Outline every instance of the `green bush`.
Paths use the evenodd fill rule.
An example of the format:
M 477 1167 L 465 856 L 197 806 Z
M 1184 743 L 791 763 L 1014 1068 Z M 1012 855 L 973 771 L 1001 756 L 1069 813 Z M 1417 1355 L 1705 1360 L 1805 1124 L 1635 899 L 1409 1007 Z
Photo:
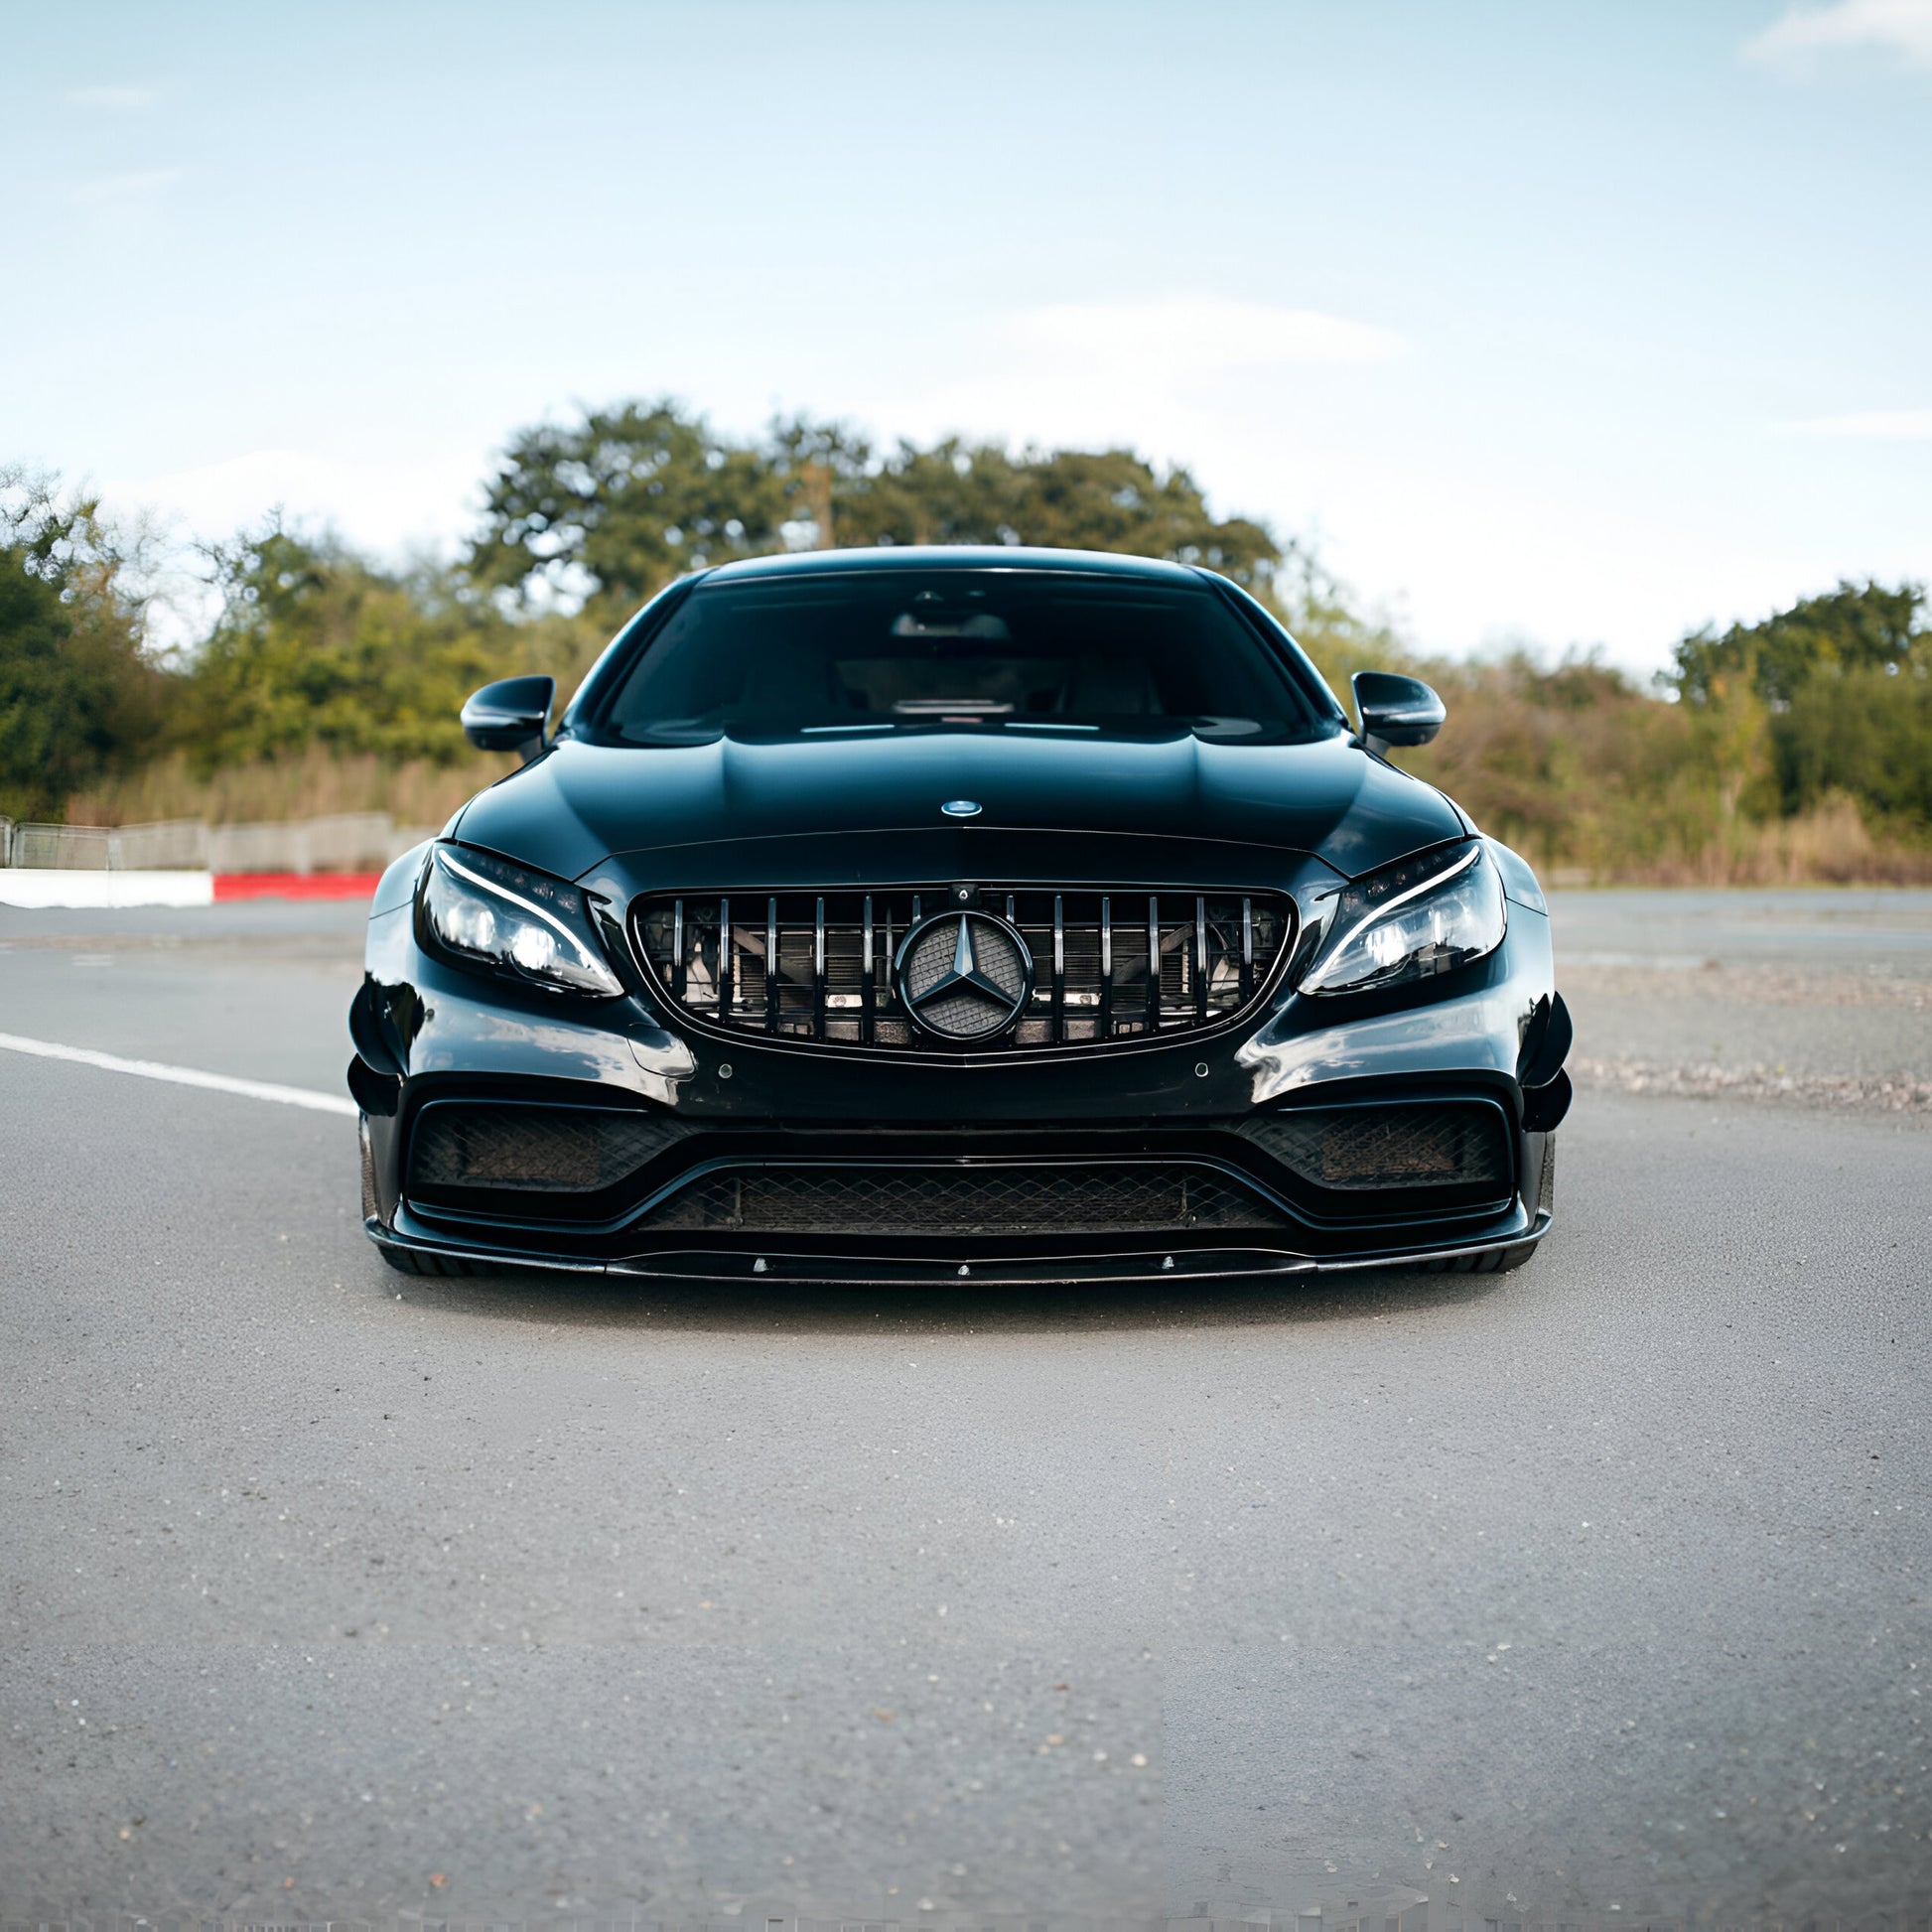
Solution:
M 444 570 L 384 573 L 333 540 L 301 537 L 277 522 L 250 536 L 206 552 L 221 596 L 220 617 L 176 681 L 169 732 L 202 773 L 322 746 L 337 755 L 451 762 L 471 756 L 457 717 L 463 699 L 483 682 L 524 670 L 547 669 L 569 682 L 590 659 L 590 633 L 581 621 L 552 617 L 514 622 L 466 581 Z
M 167 694 L 166 680 L 142 652 L 142 601 L 128 589 L 128 555 L 99 516 L 96 498 L 61 498 L 53 480 L 0 470 L 0 813 L 17 818 L 61 817 L 68 795 L 152 753 Z

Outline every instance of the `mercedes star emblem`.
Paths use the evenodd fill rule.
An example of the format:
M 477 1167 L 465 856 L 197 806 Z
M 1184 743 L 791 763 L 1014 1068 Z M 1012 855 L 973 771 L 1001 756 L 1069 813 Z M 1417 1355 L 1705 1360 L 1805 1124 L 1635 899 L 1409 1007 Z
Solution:
M 897 987 L 906 1009 L 925 1032 L 939 1038 L 962 1042 L 987 1040 L 1007 1031 L 1024 1011 L 1032 991 L 1035 964 L 1020 932 L 1005 920 L 977 910 L 938 913 L 914 925 L 906 934 L 894 963 Z

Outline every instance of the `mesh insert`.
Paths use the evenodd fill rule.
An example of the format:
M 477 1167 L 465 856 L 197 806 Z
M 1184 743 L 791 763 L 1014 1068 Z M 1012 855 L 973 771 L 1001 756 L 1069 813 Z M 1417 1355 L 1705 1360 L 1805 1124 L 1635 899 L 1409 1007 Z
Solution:
M 446 1103 L 426 1108 L 413 1134 L 411 1175 L 414 1186 L 588 1192 L 621 1181 L 685 1134 L 683 1126 L 643 1113 L 473 1103 Z
M 956 927 L 951 921 L 932 928 L 922 937 L 907 957 L 903 975 L 906 991 L 916 998 L 922 996 L 951 966 L 956 944 Z
M 653 1229 L 772 1232 L 976 1235 L 1277 1228 L 1283 1224 L 1279 1212 L 1237 1182 L 1206 1168 L 1123 1165 L 1055 1168 L 747 1168 L 713 1175 L 680 1192 L 648 1218 Z
M 967 969 L 977 971 L 1011 999 L 1018 1000 L 1025 988 L 1026 972 L 1011 936 L 991 920 L 967 914 Z M 915 1001 L 959 964 L 960 920 L 949 917 L 922 936 L 907 959 L 904 977 L 908 993 Z
M 1495 1109 L 1480 1104 L 1449 1103 L 1297 1110 L 1245 1122 L 1240 1132 L 1301 1176 L 1325 1188 L 1345 1190 L 1489 1186 L 1499 1191 L 1508 1185 L 1511 1172 L 1503 1119 Z

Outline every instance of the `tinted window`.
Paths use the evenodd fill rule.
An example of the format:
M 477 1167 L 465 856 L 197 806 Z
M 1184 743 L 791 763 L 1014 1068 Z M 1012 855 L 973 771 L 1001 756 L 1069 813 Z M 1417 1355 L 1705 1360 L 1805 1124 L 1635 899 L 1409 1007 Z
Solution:
M 698 742 L 719 736 L 759 737 L 947 729 L 1151 734 L 1189 730 L 1219 739 L 1302 737 L 1328 728 L 1265 644 L 1212 590 L 1037 572 L 928 570 L 699 585 L 642 652 L 602 716 L 602 736 L 637 744 Z

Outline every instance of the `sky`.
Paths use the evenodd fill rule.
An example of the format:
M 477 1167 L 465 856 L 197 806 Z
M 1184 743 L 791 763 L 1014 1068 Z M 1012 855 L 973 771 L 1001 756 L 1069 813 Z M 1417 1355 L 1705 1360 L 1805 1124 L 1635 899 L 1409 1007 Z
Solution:
M 872 435 L 1127 447 L 1190 470 L 1218 512 L 1257 515 L 1315 546 L 1356 595 L 1429 652 L 1590 647 L 1646 672 L 1692 627 L 1754 618 L 1843 577 L 1932 578 L 1932 0 L 1247 4 L 947 0 L 611 5 L 98 4 L 78 13 L 0 0 L 0 156 L 14 211 L 0 265 L 0 456 L 91 483 L 118 514 L 152 509 L 181 541 L 224 534 L 276 504 L 387 556 L 455 546 L 474 524 L 490 459 L 518 426 L 620 398 L 673 395 L 742 433 L 781 411 L 844 419 Z

